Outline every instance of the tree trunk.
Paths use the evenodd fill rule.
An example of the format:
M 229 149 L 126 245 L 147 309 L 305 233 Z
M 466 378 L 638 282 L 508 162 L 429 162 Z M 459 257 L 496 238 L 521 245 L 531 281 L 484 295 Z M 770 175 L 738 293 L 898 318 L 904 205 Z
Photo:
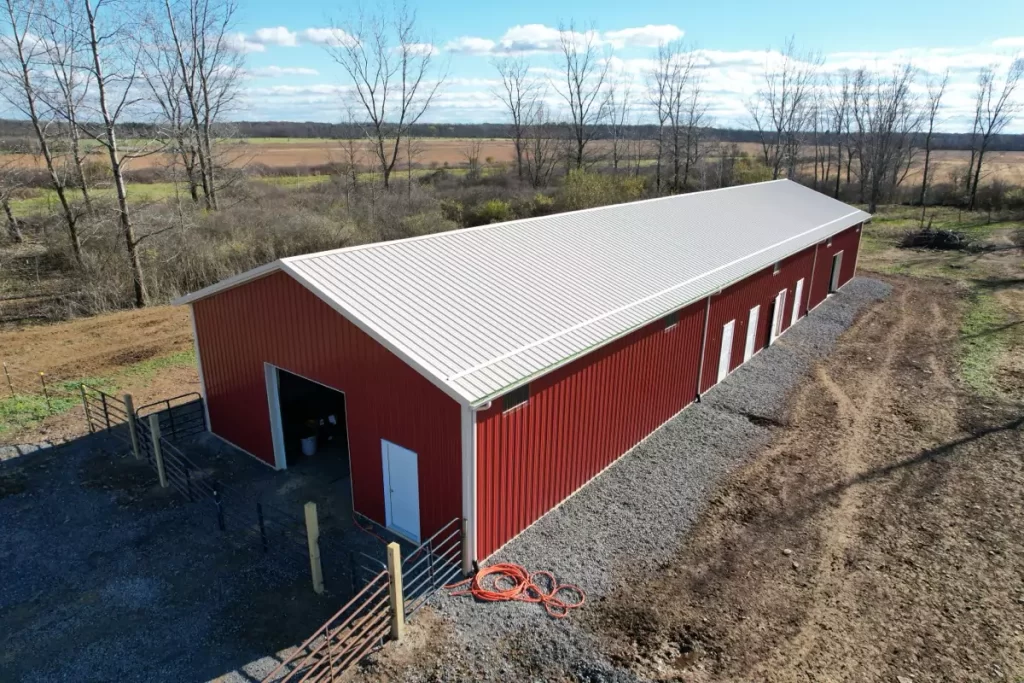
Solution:
M 7 219 L 8 232 L 12 240 L 16 243 L 22 243 L 24 238 L 17 220 L 14 216 L 7 198 L 2 199 L 3 206 Z
M 100 113 L 105 127 L 105 143 L 108 153 L 117 196 L 120 228 L 125 241 L 133 283 L 135 307 L 144 307 L 148 301 L 138 249 L 127 201 L 123 170 L 119 156 L 114 122 L 111 118 L 107 104 L 105 83 L 99 49 L 96 27 L 96 18 L 90 0 L 84 0 L 89 23 L 90 40 Z
M 969 205 L 968 209 L 972 211 L 975 209 L 980 180 L 980 174 L 982 169 L 983 157 L 986 150 L 986 143 L 983 141 L 978 153 L 974 170 L 973 184 L 971 184 Z

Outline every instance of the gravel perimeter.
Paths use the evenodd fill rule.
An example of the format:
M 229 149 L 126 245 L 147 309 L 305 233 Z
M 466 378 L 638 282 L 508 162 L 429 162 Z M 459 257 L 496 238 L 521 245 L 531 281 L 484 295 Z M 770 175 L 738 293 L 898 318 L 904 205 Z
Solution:
M 587 592 L 588 603 L 598 601 L 619 583 L 628 583 L 631 577 L 653 572 L 673 555 L 697 517 L 707 497 L 721 477 L 771 440 L 771 421 L 784 419 L 787 397 L 816 361 L 826 355 L 864 307 L 889 295 L 890 285 L 858 277 L 710 392 L 667 423 L 608 470 L 501 550 L 489 563 L 508 561 L 521 564 L 531 570 L 550 569 L 563 581 L 577 584 Z M 582 627 L 579 612 L 559 622 L 548 618 L 541 606 L 518 603 L 477 604 L 469 599 L 443 596 L 433 602 L 455 633 L 440 670 L 424 671 L 420 680 L 531 680 L 636 681 L 632 673 L 616 669 L 603 658 L 592 635 Z M 407 681 L 418 677 L 410 671 Z

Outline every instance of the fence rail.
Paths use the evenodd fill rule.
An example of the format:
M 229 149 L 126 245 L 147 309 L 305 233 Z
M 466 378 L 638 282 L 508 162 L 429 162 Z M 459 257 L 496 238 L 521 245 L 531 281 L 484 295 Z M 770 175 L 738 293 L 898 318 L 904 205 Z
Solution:
M 203 432 L 206 428 L 205 410 L 202 397 L 198 392 L 191 392 L 163 400 L 154 402 L 141 406 L 135 410 L 136 417 L 140 420 L 148 418 L 151 414 L 156 414 L 160 422 L 162 433 L 174 439 L 180 439 Z
M 384 645 L 390 628 L 390 598 L 389 594 L 390 578 L 387 571 L 381 571 L 356 595 L 269 674 L 262 681 L 309 683 L 331 680 L 360 659 Z
M 461 574 L 462 520 L 456 517 L 436 532 L 408 555 L 402 562 L 404 609 L 406 618 L 411 617 L 438 590 Z
M 127 444 L 131 445 L 130 435 L 121 426 L 127 426 L 131 412 L 124 400 L 96 388 L 81 383 L 80 389 L 87 425 L 91 433 L 104 431 L 114 436 Z

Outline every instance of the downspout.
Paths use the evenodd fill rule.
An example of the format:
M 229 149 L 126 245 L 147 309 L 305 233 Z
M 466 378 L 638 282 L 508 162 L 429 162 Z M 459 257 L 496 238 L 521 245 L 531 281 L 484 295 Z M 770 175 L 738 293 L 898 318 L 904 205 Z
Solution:
M 711 300 L 714 295 L 708 295 L 706 306 L 699 361 L 698 368 L 698 373 L 696 391 L 696 402 L 701 402 L 701 394 L 702 380 L 708 331 Z
M 462 571 L 465 576 L 473 575 L 477 558 L 477 464 L 476 411 L 468 405 L 461 405 L 461 454 L 462 476 Z
M 205 420 L 206 431 L 212 431 L 210 419 L 206 387 L 200 352 L 200 347 L 197 330 L 194 304 L 189 304 L 189 311 L 194 343 L 194 350 L 202 400 Z

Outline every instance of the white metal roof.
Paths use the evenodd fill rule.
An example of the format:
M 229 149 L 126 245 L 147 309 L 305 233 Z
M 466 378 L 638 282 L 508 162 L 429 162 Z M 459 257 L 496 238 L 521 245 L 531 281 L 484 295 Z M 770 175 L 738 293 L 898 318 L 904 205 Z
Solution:
M 782 180 L 603 207 L 281 259 L 184 297 L 174 303 L 188 303 L 276 270 L 284 270 L 464 404 L 478 405 L 646 323 L 715 292 L 729 284 L 868 218 L 869 214 L 790 181 Z

